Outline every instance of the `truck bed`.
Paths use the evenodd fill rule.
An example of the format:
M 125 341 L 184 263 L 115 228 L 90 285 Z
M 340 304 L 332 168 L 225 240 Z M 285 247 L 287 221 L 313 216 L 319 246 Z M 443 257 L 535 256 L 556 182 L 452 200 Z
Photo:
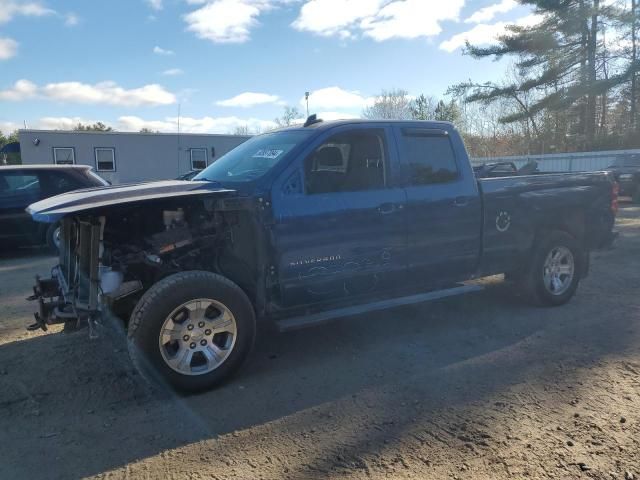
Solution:
M 614 217 L 612 209 L 612 188 L 614 180 L 610 172 L 587 172 L 583 173 L 558 173 L 478 179 L 477 181 L 483 204 L 482 251 L 479 270 L 481 275 L 505 272 L 511 265 L 519 264 L 528 253 L 540 230 L 562 229 L 583 240 L 590 249 L 600 247 L 611 234 Z

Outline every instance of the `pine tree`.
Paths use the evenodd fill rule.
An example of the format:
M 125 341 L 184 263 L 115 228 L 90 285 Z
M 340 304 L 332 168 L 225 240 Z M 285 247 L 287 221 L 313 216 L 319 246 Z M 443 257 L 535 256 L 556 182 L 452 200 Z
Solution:
M 535 92 L 534 101 L 527 107 L 502 119 L 506 124 L 528 118 L 532 121 L 537 113 L 545 111 L 566 112 L 571 125 L 568 133 L 581 139 L 581 148 L 593 147 L 596 133 L 598 98 L 625 81 L 628 76 L 625 71 L 602 78 L 597 74 L 601 69 L 603 43 L 600 38 L 604 20 L 614 13 L 615 7 L 601 7 L 600 0 L 520 0 L 522 4 L 530 5 L 542 20 L 533 26 L 509 26 L 508 33 L 501 37 L 496 45 L 485 47 L 467 45 L 466 52 L 475 58 L 516 56 L 516 66 L 521 72 L 521 81 L 498 88 L 475 88 L 466 100 L 487 102 L 499 98 L 517 98 L 520 93 Z
M 638 125 L 638 116 L 637 112 L 638 96 L 638 78 L 639 61 L 637 53 L 637 44 L 638 40 L 637 36 L 639 19 L 639 13 L 638 0 L 631 0 L 630 25 L 631 47 L 630 70 L 630 125 L 633 130 L 637 129 Z
M 417 120 L 433 120 L 435 113 L 435 106 L 437 101 L 434 97 L 421 94 L 413 100 L 410 104 L 410 108 L 412 119 Z

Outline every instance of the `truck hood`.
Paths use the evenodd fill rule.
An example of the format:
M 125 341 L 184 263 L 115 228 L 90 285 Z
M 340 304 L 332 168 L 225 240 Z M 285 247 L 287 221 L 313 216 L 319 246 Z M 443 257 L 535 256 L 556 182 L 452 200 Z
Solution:
M 202 181 L 189 181 L 171 180 L 154 182 L 132 184 L 93 188 L 78 190 L 51 197 L 29 205 L 26 210 L 34 220 L 40 222 L 53 223 L 67 215 L 109 206 L 176 197 L 182 197 L 198 195 L 209 195 L 228 196 L 236 191 L 223 188 L 214 182 Z

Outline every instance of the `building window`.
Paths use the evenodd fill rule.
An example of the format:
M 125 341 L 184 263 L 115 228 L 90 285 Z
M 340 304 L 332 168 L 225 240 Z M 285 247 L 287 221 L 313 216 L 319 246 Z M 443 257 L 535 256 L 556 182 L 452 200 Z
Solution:
M 53 150 L 54 164 L 65 165 L 75 164 L 75 153 L 73 147 L 54 147 Z
M 191 170 L 204 170 L 207 166 L 207 148 L 190 148 L 191 162 Z
M 95 149 L 96 171 L 116 171 L 115 156 L 115 148 L 106 148 L 100 147 Z

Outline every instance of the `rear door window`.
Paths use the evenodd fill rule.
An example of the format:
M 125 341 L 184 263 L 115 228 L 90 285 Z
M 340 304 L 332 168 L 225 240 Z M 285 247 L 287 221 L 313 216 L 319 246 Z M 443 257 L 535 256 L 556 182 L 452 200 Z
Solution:
M 423 185 L 445 183 L 457 180 L 459 173 L 453 148 L 449 137 L 444 131 L 428 129 L 411 129 L 402 129 L 401 141 L 403 157 L 409 168 L 409 184 L 414 185 Z

